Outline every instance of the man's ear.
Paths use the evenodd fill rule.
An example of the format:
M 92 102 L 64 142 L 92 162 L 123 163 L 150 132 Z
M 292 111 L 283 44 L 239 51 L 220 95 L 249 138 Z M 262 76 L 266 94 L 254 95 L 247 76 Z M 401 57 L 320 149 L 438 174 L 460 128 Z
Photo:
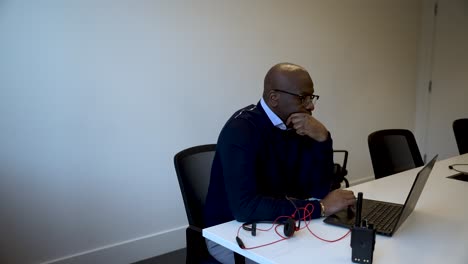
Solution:
M 269 95 L 268 96 L 269 101 L 269 105 L 271 105 L 271 107 L 276 107 L 278 105 L 278 101 L 279 97 L 278 93 L 274 92 L 275 91 L 270 91 Z

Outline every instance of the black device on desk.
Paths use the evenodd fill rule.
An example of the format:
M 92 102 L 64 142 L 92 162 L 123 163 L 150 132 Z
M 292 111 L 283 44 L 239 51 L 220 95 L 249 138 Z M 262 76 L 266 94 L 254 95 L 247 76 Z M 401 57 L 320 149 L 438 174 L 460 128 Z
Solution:
M 373 259 L 373 253 L 375 245 L 376 231 L 371 223 L 368 223 L 365 218 L 361 223 L 361 217 L 363 197 L 363 193 L 359 191 L 356 206 L 355 223 L 351 230 L 351 241 L 350 245 L 352 249 L 352 253 L 351 258 L 352 262 L 359 263 L 367 263 L 371 264 Z

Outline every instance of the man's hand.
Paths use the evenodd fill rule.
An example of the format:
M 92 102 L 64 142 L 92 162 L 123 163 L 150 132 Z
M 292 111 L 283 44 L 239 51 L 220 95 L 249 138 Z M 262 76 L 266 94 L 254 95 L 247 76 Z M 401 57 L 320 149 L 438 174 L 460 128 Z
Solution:
M 338 189 L 331 192 L 323 199 L 321 201 L 325 208 L 325 212 L 326 216 L 333 214 L 337 212 L 346 208 L 351 205 L 354 205 L 356 201 L 356 197 L 355 197 L 353 192 L 349 190 L 346 190 Z
M 325 126 L 311 115 L 307 113 L 292 113 L 288 118 L 286 124 L 288 127 L 292 127 L 295 129 L 297 134 L 302 135 L 306 135 L 316 140 L 317 141 L 321 142 L 326 140 L 328 136 L 328 131 Z

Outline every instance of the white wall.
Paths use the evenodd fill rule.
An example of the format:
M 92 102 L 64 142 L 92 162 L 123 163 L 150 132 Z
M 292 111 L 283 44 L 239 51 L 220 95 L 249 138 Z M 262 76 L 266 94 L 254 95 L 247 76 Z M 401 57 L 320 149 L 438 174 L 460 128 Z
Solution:
M 439 154 L 439 160 L 459 154 L 455 140 L 452 125 L 455 119 L 468 117 L 468 105 L 465 100 L 468 89 L 468 52 L 466 48 L 468 44 L 468 36 L 466 32 L 468 25 L 468 0 L 423 0 L 422 41 L 420 46 L 417 97 L 416 125 L 415 127 L 417 139 L 422 153 L 430 160 L 435 154 Z M 438 3 L 438 12 L 435 16 L 433 10 L 436 2 Z M 432 79 L 432 93 L 428 92 L 428 84 Z
M 187 223 L 172 161 L 175 153 L 189 146 L 215 142 L 220 129 L 233 111 L 245 105 L 257 102 L 261 94 L 264 74 L 275 63 L 285 61 L 297 63 L 307 68 L 316 84 L 316 91 L 321 97 L 314 114 L 331 129 L 336 148 L 350 150 L 349 168 L 351 181 L 373 176 L 367 146 L 367 135 L 377 129 L 396 127 L 414 128 L 417 51 L 420 32 L 420 0 L 292 1 L 51 1 L 4 1 L 0 2 L 0 176 L 0 263 L 37 263 L 57 259 L 72 263 L 127 263 L 184 247 L 184 227 Z
M 427 131 L 429 120 L 429 108 L 430 101 L 429 86 L 432 76 L 432 66 L 434 59 L 434 50 L 436 31 L 436 18 L 434 10 L 437 0 L 423 0 L 422 2 L 420 39 L 418 53 L 418 65 L 416 95 L 415 129 L 414 132 L 420 151 L 423 156 L 427 156 Z

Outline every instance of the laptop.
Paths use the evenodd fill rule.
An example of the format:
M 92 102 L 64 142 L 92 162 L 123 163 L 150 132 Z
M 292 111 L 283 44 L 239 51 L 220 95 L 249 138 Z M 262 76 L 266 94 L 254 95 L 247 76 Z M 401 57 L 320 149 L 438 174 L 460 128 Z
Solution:
M 363 199 L 361 219 L 373 224 L 377 234 L 388 236 L 392 236 L 401 225 L 413 211 L 426 183 L 438 156 L 437 154 L 433 159 L 424 166 L 418 173 L 414 181 L 411 189 L 405 201 L 404 205 L 399 204 L 367 199 Z M 333 225 L 351 228 L 354 224 L 355 220 L 354 213 L 346 209 L 324 218 L 324 222 Z

